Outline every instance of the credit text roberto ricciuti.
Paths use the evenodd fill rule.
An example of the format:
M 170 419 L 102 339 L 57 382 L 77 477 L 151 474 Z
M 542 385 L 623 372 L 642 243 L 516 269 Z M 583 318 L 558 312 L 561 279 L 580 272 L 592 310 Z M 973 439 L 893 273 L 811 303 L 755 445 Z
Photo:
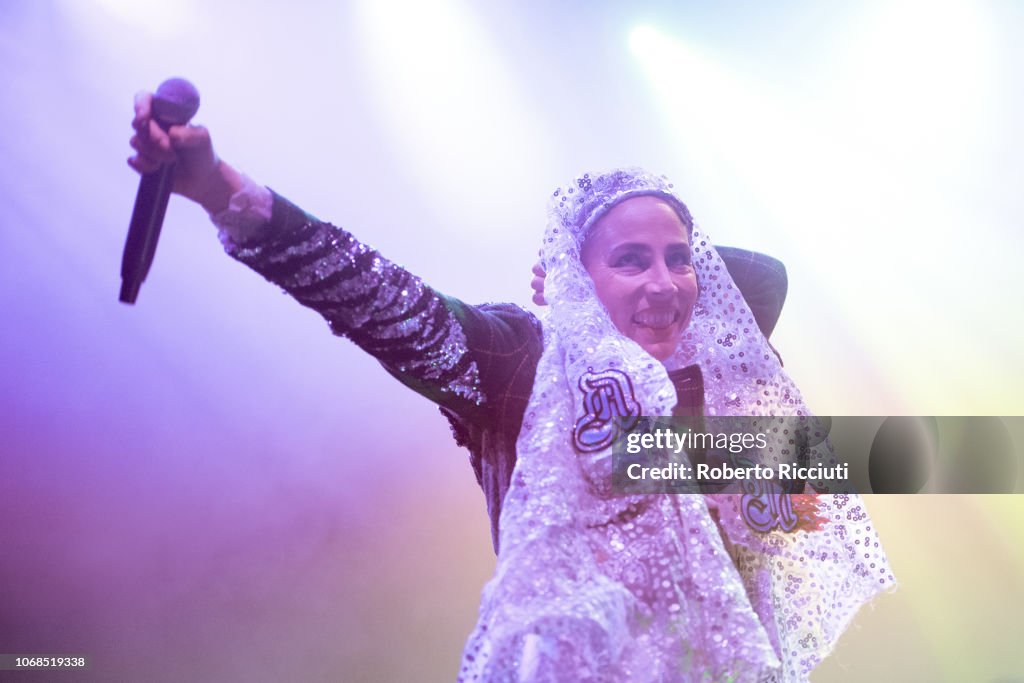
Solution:
M 662 466 L 654 467 L 633 463 L 626 468 L 626 476 L 633 480 L 692 480 L 712 482 L 762 480 L 783 480 L 796 481 L 817 480 L 832 480 L 845 481 L 849 478 L 848 463 L 842 463 L 830 466 L 803 466 L 785 463 L 777 464 L 774 468 L 758 464 L 740 467 L 726 464 L 714 465 L 699 463 L 695 467 L 678 463 L 670 463 Z

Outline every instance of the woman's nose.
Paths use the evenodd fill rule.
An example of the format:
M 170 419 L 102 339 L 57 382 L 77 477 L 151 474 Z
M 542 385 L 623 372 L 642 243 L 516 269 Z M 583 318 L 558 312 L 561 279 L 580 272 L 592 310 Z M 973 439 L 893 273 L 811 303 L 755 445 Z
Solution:
M 678 287 L 672 278 L 671 273 L 667 267 L 663 266 L 660 267 L 656 266 L 650 269 L 649 274 L 649 278 L 645 284 L 645 288 L 648 295 L 654 298 L 665 298 L 674 296 L 678 291 Z

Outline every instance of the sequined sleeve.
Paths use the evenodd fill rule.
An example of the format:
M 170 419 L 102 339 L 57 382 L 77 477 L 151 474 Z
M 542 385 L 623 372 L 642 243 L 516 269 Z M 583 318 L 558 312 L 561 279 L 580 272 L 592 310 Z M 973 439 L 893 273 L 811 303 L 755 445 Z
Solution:
M 471 413 L 485 402 L 478 367 L 467 347 L 466 335 L 456 315 L 450 309 L 445 298 L 436 293 L 421 280 L 336 226 L 317 220 L 275 193 L 270 222 L 259 238 L 240 243 L 222 230 L 222 240 L 228 253 L 279 286 L 302 304 L 322 314 L 335 334 L 346 336 L 381 362 L 387 370 L 409 386 L 438 403 L 460 413 Z

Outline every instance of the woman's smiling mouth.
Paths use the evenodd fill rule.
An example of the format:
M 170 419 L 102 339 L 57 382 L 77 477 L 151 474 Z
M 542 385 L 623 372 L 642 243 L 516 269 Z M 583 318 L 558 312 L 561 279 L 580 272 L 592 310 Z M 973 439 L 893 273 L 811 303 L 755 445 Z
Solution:
M 655 329 L 661 329 L 669 327 L 678 321 L 680 317 L 679 311 L 675 309 L 645 309 L 634 314 L 632 319 L 633 323 L 639 326 Z

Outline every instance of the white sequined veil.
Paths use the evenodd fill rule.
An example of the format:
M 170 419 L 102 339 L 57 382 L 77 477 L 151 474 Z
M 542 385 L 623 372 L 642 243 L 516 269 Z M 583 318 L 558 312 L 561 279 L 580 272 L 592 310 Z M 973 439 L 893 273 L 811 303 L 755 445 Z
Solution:
M 690 243 L 700 291 L 689 326 L 673 358 L 663 365 L 614 327 L 580 261 L 580 244 L 593 223 L 618 202 L 637 195 L 655 195 L 667 201 L 689 225 L 690 215 L 666 179 L 638 169 L 622 169 L 599 175 L 585 174 L 552 195 L 543 247 L 549 312 L 544 322 L 544 349 L 517 445 L 517 462 L 500 519 L 500 551 L 494 576 L 483 591 L 479 620 L 465 647 L 460 681 L 805 681 L 811 669 L 825 657 L 861 605 L 894 581 L 874 530 L 858 496 L 831 494 L 818 498 L 819 515 L 828 520 L 816 530 L 753 530 L 741 514 L 739 495 L 714 495 L 717 522 L 702 494 L 613 496 L 609 490 L 610 448 L 593 440 L 580 445 L 580 420 L 590 409 L 584 387 L 596 377 L 612 378 L 624 392 L 625 409 L 648 415 L 670 415 L 677 399 L 666 369 L 699 364 L 705 381 L 705 410 L 708 415 L 807 415 L 798 389 L 780 365 L 706 234 L 694 226 Z

